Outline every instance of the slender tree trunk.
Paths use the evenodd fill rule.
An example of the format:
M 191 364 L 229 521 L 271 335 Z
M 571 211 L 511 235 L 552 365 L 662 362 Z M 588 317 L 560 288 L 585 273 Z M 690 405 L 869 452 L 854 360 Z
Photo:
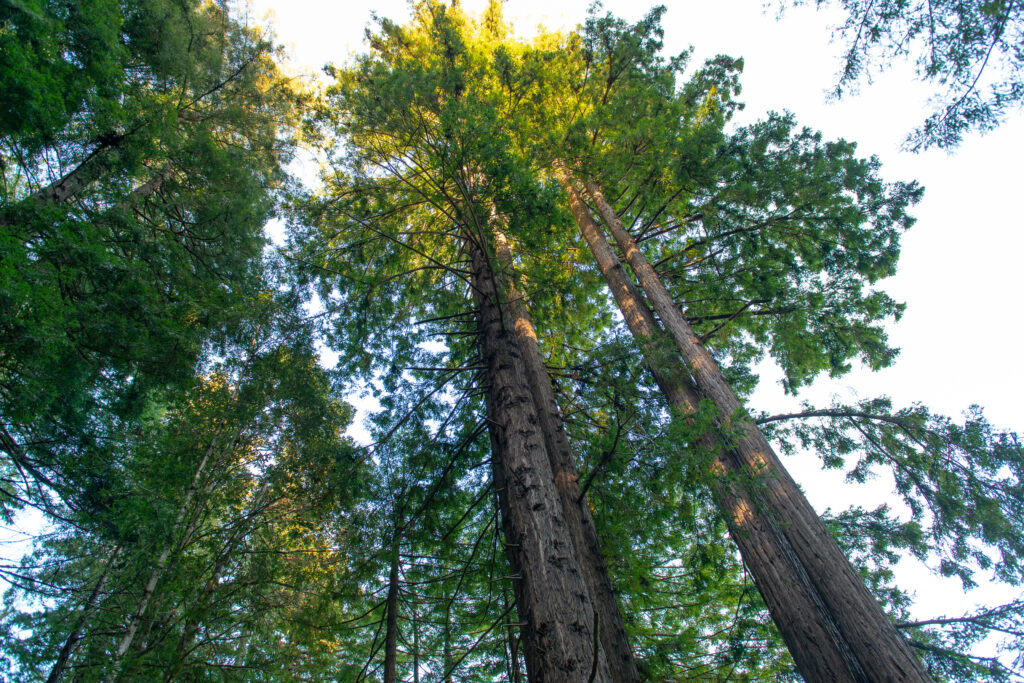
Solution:
M 164 681 L 168 683 L 177 679 L 184 667 L 186 658 L 190 653 L 195 637 L 200 628 L 203 615 L 214 595 L 224 568 L 233 557 L 239 543 L 250 529 L 248 522 L 254 516 L 261 513 L 265 507 L 265 498 L 270 488 L 270 480 L 267 476 L 256 493 L 249 510 L 230 535 L 225 545 L 220 551 L 210 576 L 206 583 L 202 593 L 196 602 L 196 606 L 192 614 L 186 619 L 182 635 L 176 647 L 174 659 L 171 665 L 164 673 Z
M 751 420 L 717 364 L 697 337 L 662 282 L 595 183 L 587 181 L 586 188 L 664 326 L 675 342 L 693 378 L 700 396 L 711 400 L 718 410 L 718 420 L 724 433 L 740 433 L 731 444 L 746 474 L 754 479 L 753 485 L 760 494 L 758 502 L 763 505 L 790 542 L 856 661 L 870 680 L 929 680 L 922 665 L 905 640 L 868 590 L 758 428 Z
M 159 580 L 163 573 L 174 544 L 169 542 L 164 547 L 144 587 L 143 594 L 129 623 L 128 629 L 120 641 L 111 664 L 111 670 L 105 680 L 109 683 L 117 679 L 124 656 L 130 648 Z
M 513 624 L 509 623 L 506 629 L 507 635 L 507 648 L 509 660 L 507 670 L 509 678 L 509 683 L 519 683 L 520 679 L 520 671 L 518 647 L 517 629 Z M 507 586 L 503 586 L 503 594 L 505 610 L 506 614 L 510 611 L 511 605 L 509 598 Z
M 132 644 L 140 624 L 155 590 L 157 584 L 162 576 L 175 543 L 171 541 L 165 545 L 155 564 L 145 585 L 142 596 L 131 618 L 126 632 L 119 643 L 110 666 L 109 672 L 105 679 L 106 683 L 111 683 L 117 679 L 123 662 L 123 658 Z M 172 529 L 176 531 L 182 526 L 199 485 L 202 476 L 213 454 L 218 439 L 215 434 L 204 453 L 177 513 Z M 188 537 L 188 529 L 183 536 Z
M 445 606 L 443 630 L 443 641 L 442 664 L 444 675 L 443 679 L 445 683 L 452 683 L 452 662 L 451 639 L 451 610 L 453 597 L 445 600 Z M 497 486 L 497 480 L 494 485 Z
M 420 683 L 419 667 L 420 637 L 418 615 L 415 604 L 411 604 L 411 609 L 413 632 L 413 683 Z
M 599 616 L 601 645 L 607 658 L 612 679 L 619 683 L 639 683 L 640 679 L 621 613 L 607 569 L 596 528 L 588 506 L 579 489 L 579 475 L 534 327 L 521 293 L 517 293 L 506 276 L 504 284 L 509 297 L 507 308 L 521 352 L 538 418 L 565 518 L 595 609 Z M 494 235 L 496 255 L 501 268 L 510 274 L 513 267 L 512 255 L 506 236 L 495 228 Z
M 501 457 L 495 459 L 495 481 L 505 484 L 501 496 L 503 524 L 507 524 L 506 547 L 513 567 L 518 566 L 520 575 L 517 604 L 530 680 L 546 683 L 581 681 L 598 661 L 595 681 L 611 681 L 604 653 L 592 643 L 594 612 L 563 513 L 537 417 L 519 345 L 499 306 L 501 300 L 482 233 L 465 235 L 471 258 L 473 293 L 476 300 L 480 346 L 484 362 L 490 426 Z
M 72 171 L 45 187 L 30 195 L 29 200 L 40 204 L 57 204 L 65 202 L 71 199 L 83 189 L 95 182 L 104 172 L 104 166 L 96 155 L 92 155 L 75 167 Z
M 778 628 L 803 675 L 810 681 L 863 681 L 868 679 L 852 657 L 849 650 L 784 534 L 762 511 L 746 484 L 740 464 L 733 452 L 721 448 L 712 434 L 705 434 L 697 439 L 698 451 L 710 454 L 713 494 L 729 525 L 730 531 Z M 665 340 L 650 310 L 618 260 L 565 174 L 560 172 L 558 176 L 569 197 L 571 208 L 632 334 L 640 345 L 651 371 L 670 404 L 684 416 L 696 413 L 699 400 L 679 359 Z
M 399 534 L 397 529 L 392 542 L 388 591 L 386 599 L 386 620 L 385 653 L 383 683 L 395 683 L 397 674 L 398 609 L 398 603 L 400 559 Z
M 118 546 L 109 557 L 99 578 L 84 605 L 82 613 L 75 628 L 65 642 L 47 678 L 45 683 L 57 683 L 64 676 L 69 660 L 82 636 L 89 617 L 98 604 L 109 575 L 110 570 L 120 553 L 122 547 Z
M 122 209 L 129 209 L 134 203 L 151 198 L 158 193 L 162 189 L 164 184 L 172 175 L 173 170 L 169 162 L 151 178 L 134 189 L 121 201 L 117 203 L 117 208 Z
M 74 198 L 77 194 L 95 182 L 107 172 L 110 162 L 107 158 L 111 151 L 117 149 L 124 141 L 127 135 L 110 135 L 103 138 L 94 150 L 70 172 L 29 196 L 27 200 L 43 204 L 53 204 L 62 203 Z

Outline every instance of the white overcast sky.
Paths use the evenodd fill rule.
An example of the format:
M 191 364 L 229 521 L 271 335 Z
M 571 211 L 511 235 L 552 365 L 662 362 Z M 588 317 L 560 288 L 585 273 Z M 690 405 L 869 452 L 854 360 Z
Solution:
M 890 395 L 898 407 L 920 400 L 938 412 L 957 417 L 969 404 L 981 404 L 992 424 L 1024 433 L 1020 395 L 1024 381 L 1020 351 L 1020 297 L 1024 290 L 1024 220 L 1019 206 L 1022 175 L 1018 169 L 1024 148 L 1024 116 L 1015 113 L 1000 129 L 985 136 L 971 136 L 951 156 L 939 150 L 915 155 L 899 151 L 903 136 L 925 117 L 930 87 L 916 82 L 909 64 L 898 65 L 839 103 L 826 101 L 826 92 L 834 82 L 841 45 L 831 42 L 831 27 L 840 17 L 805 7 L 790 9 L 777 21 L 773 10 L 764 13 L 760 0 L 692 0 L 668 3 L 664 21 L 666 54 L 677 54 L 691 44 L 695 49 L 693 65 L 719 53 L 745 58 L 740 123 L 756 120 L 771 110 L 792 110 L 800 123 L 823 131 L 827 138 L 842 137 L 858 143 L 861 154 L 880 156 L 886 180 L 919 180 L 926 188 L 923 202 L 913 211 L 919 222 L 905 235 L 899 274 L 882 284 L 891 295 L 909 305 L 904 318 L 891 328 L 891 341 L 903 351 L 894 366 L 879 373 L 856 372 L 835 382 L 820 381 L 804 396 L 825 404 L 834 394 L 844 399 Z M 315 72 L 326 62 L 344 62 L 353 51 L 363 50 L 363 32 L 370 19 L 370 8 L 330 0 L 255 0 L 252 17 L 261 23 L 269 10 L 280 41 L 288 47 L 294 66 Z M 540 23 L 550 28 L 574 26 L 584 20 L 590 0 L 507 0 L 504 11 L 522 35 Z M 941 583 L 904 564 L 918 590 L 918 617 L 948 614 L 997 597 L 984 595 L 985 587 L 959 597 L 959 583 Z M 872 505 L 861 493 L 841 493 L 841 477 L 816 475 L 805 463 L 787 461 L 817 508 L 854 503 Z M 775 376 L 766 370 L 762 389 L 753 397 L 751 409 L 783 412 L 795 406 L 781 395 Z M 638 20 L 651 6 L 642 0 L 605 0 L 604 9 L 629 20 Z M 404 0 L 374 2 L 375 13 L 401 22 L 409 15 Z M 469 11 L 482 9 L 485 0 L 463 1 Z

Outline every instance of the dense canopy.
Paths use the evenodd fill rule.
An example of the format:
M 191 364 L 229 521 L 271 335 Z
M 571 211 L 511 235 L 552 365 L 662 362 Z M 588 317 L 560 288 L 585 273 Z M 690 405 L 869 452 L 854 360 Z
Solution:
M 632 24 L 596 8 L 576 30 L 516 37 L 495 0 L 477 17 L 445 2 L 417 2 L 406 25 L 380 18 L 367 32 L 366 52 L 328 66 L 323 86 L 284 75 L 273 39 L 222 4 L 192 0 L 15 3 L 0 9 L 0 129 L 2 259 L 0 274 L 0 514 L 7 523 L 36 520 L 31 552 L 0 564 L 8 588 L 0 618 L 2 675 L 13 681 L 242 680 L 632 681 L 649 680 L 1012 680 L 1023 675 L 1024 601 L 987 605 L 970 614 L 911 618 L 912 586 L 899 585 L 893 568 L 903 555 L 920 557 L 969 588 L 991 576 L 1011 588 L 1024 582 L 1024 451 L 1016 435 L 991 426 L 976 405 L 958 420 L 881 396 L 783 414 L 749 414 L 744 407 L 765 358 L 781 367 L 787 392 L 797 395 L 816 378 L 890 366 L 897 357 L 886 330 L 905 310 L 879 284 L 896 271 L 901 240 L 923 191 L 916 182 L 888 180 L 880 162 L 777 111 L 738 126 L 743 61 L 722 55 L 704 62 L 662 54 L 661 7 Z M 886 506 L 815 512 L 776 453 L 810 452 L 857 483 L 884 472 L 896 485 Z M 346 436 L 357 390 L 378 399 L 367 445 Z M 317 190 L 289 178 L 289 164 L 303 147 L 324 161 Z M 262 229 L 274 214 L 287 218 L 287 241 L 270 245 Z M 971 646 L 998 633 L 1005 652 L 979 655 Z

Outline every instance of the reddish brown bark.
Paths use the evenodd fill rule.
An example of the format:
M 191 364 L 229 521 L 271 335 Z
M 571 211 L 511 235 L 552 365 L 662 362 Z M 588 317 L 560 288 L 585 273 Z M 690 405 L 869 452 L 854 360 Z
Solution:
M 737 538 L 744 561 L 748 562 L 772 615 L 804 676 L 811 680 L 872 680 L 917 681 L 929 680 L 922 665 L 869 592 L 756 426 L 744 415 L 741 404 L 712 358 L 693 333 L 681 311 L 593 182 L 587 186 L 612 233 L 679 350 L 686 365 L 678 371 L 693 378 L 694 398 L 710 398 L 719 410 L 719 424 L 727 434 L 739 429 L 741 436 L 732 440 L 727 453 L 716 462 L 714 467 L 739 473 L 747 491 L 757 495 L 743 503 L 763 527 L 766 536 L 791 566 L 792 579 L 766 575 L 758 580 L 758 572 Z M 800 594 L 815 607 L 813 619 L 794 620 L 775 611 L 793 601 Z M 569 195 L 579 206 L 572 210 L 586 212 L 572 186 Z M 777 599 L 768 596 L 779 591 Z
M 524 599 L 522 593 L 522 582 L 518 579 L 523 575 L 519 566 L 518 553 L 507 545 L 509 539 L 514 533 L 511 526 L 509 517 L 504 512 L 508 507 L 508 502 L 505 498 L 508 489 L 505 483 L 502 448 L 497 439 L 495 430 L 489 428 L 494 489 L 502 527 L 502 536 L 506 544 L 506 554 L 513 579 L 511 581 L 513 595 L 517 608 L 520 601 Z M 507 628 L 510 677 L 511 681 L 519 681 L 520 664 L 518 646 L 521 641 L 519 634 L 521 629 L 510 623 Z M 450 613 L 451 601 L 448 602 L 445 613 L 444 669 L 446 673 L 445 683 L 452 683 L 449 663 L 451 659 L 450 644 Z M 491 416 L 495 414 L 493 399 L 489 392 L 485 392 L 485 399 L 487 415 Z M 507 583 L 504 588 L 507 603 Z
M 734 452 L 720 448 L 714 435 L 706 434 L 697 441 L 698 450 L 711 454 L 712 489 L 717 503 L 724 511 L 732 535 L 774 620 L 803 675 L 811 681 L 867 681 L 866 675 L 854 659 L 788 540 L 775 523 L 765 515 L 748 487 L 739 461 Z M 569 197 L 570 206 L 630 329 L 640 345 L 653 375 L 672 406 L 684 415 L 695 413 L 699 399 L 679 358 L 665 339 L 645 301 L 626 273 L 565 174 L 560 172 L 559 178 Z
M 680 352 L 701 397 L 710 399 L 719 411 L 718 420 L 725 433 L 740 433 L 731 445 L 745 473 L 752 478 L 762 504 L 790 543 L 856 662 L 871 680 L 910 681 L 928 680 L 927 674 L 905 640 L 868 590 L 758 428 L 751 420 L 717 364 L 695 334 L 658 275 L 646 259 L 596 185 L 588 181 L 586 187 L 619 247 Z
M 383 683 L 395 683 L 397 667 L 398 613 L 399 570 L 399 542 L 397 532 L 392 545 L 388 590 L 386 601 L 386 615 L 385 656 L 383 678 Z
M 601 645 L 607 657 L 612 680 L 621 683 L 639 683 L 640 678 L 613 586 L 611 582 L 595 525 L 585 498 L 580 495 L 579 475 L 534 327 L 522 295 L 510 284 L 506 276 L 504 285 L 508 295 L 507 309 L 522 355 L 554 479 L 568 527 L 600 625 L 599 633 Z M 494 230 L 495 251 L 499 265 L 509 274 L 513 266 L 513 258 L 507 239 L 500 230 Z
M 595 653 L 592 641 L 594 611 L 561 506 L 522 357 L 515 335 L 501 309 L 499 291 L 482 234 L 466 234 L 466 243 L 471 259 L 473 293 L 477 304 L 477 318 L 487 397 L 488 418 L 497 457 L 492 459 L 500 503 L 507 550 L 511 566 L 520 572 L 515 587 L 525 656 L 530 680 L 546 683 L 583 681 L 598 658 L 596 681 L 612 681 L 603 651 Z

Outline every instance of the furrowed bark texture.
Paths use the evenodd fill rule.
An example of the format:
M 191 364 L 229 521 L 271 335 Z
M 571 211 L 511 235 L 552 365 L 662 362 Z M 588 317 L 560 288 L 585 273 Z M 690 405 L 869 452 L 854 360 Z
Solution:
M 660 279 L 595 183 L 587 181 L 586 188 L 664 326 L 672 337 L 692 375 L 700 396 L 711 400 L 718 410 L 718 421 L 727 433 L 739 432 L 732 449 L 759 492 L 758 502 L 764 507 L 790 542 L 859 667 L 870 680 L 911 681 L 930 680 L 919 660 L 864 584 L 757 426 L 752 422 L 717 364 L 697 337 Z
M 518 549 L 508 545 L 514 532 L 509 518 L 506 512 L 509 508 L 504 472 L 503 446 L 498 441 L 496 431 L 492 426 L 492 418 L 495 414 L 494 399 L 488 388 L 484 393 L 489 435 L 491 446 L 492 476 L 494 494 L 501 526 L 501 533 L 512 578 L 510 582 L 513 590 L 513 597 L 519 618 L 519 623 L 525 623 L 519 611 L 519 605 L 524 599 L 522 594 L 523 586 L 521 579 L 522 573 L 519 563 Z M 448 600 L 445 611 L 443 660 L 444 658 L 445 683 L 451 683 L 450 620 L 450 610 L 452 602 Z M 508 628 L 509 651 L 514 670 L 518 668 L 519 662 L 516 653 L 516 634 L 522 630 L 513 625 L 510 620 Z
M 481 235 L 468 234 L 466 242 L 471 257 L 473 290 L 477 305 L 478 328 L 487 391 L 490 429 L 500 457 L 495 459 L 495 483 L 505 485 L 499 496 L 511 567 L 519 569 L 516 594 L 529 680 L 544 683 L 581 681 L 588 675 L 596 655 L 599 665 L 595 681 L 612 681 L 603 652 L 594 652 L 592 641 L 594 612 L 561 507 L 522 358 L 514 333 L 503 318 L 498 289 Z
M 399 538 L 396 532 L 392 545 L 392 555 L 390 565 L 388 593 L 386 599 L 386 622 L 385 655 L 383 679 L 383 683 L 395 683 L 397 668 L 398 611 L 399 567 L 400 550 L 399 545 Z
M 785 535 L 762 511 L 748 487 L 740 462 L 731 450 L 721 448 L 713 434 L 705 434 L 697 440 L 698 450 L 711 454 L 712 491 L 716 502 L 724 511 L 731 535 L 801 673 L 810 681 L 862 681 L 868 679 L 851 654 Z M 631 332 L 640 345 L 649 368 L 670 404 L 684 415 L 696 413 L 699 399 L 679 358 L 665 347 L 663 335 L 640 293 L 627 275 L 566 175 L 559 170 L 558 178 L 569 197 L 570 207 Z
M 523 298 L 504 278 L 508 297 L 507 309 L 522 355 L 554 479 L 568 527 L 600 625 L 599 633 L 601 644 L 607 658 L 612 679 L 619 683 L 639 683 L 640 678 L 599 540 L 598 534 L 586 500 L 580 496 L 579 475 L 532 321 Z M 501 268 L 510 274 L 513 267 L 513 258 L 506 236 L 499 230 L 494 230 L 495 252 Z

